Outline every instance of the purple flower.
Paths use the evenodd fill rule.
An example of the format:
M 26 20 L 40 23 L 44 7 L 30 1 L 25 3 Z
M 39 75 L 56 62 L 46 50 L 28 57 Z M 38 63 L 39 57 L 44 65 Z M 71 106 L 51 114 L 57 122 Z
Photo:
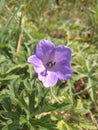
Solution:
M 36 54 L 31 56 L 28 58 L 28 62 L 34 65 L 34 69 L 35 71 L 38 75 L 39 80 L 41 80 L 42 81 L 44 86 L 46 87 L 50 87 L 54 86 L 57 82 L 57 80 L 66 80 L 72 76 L 72 71 L 70 62 L 72 55 L 72 51 L 69 47 L 61 45 L 57 46 L 56 46 L 51 42 L 47 40 L 41 40 L 37 46 L 36 49 Z

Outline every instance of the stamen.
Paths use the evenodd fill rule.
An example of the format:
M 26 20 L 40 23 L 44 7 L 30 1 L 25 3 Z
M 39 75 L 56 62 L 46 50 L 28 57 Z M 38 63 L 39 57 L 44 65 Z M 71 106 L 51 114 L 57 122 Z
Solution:
M 41 73 L 42 76 L 46 76 L 47 74 L 47 70 L 45 70 L 42 72 Z
M 54 66 L 56 63 L 57 62 L 52 62 L 52 66 Z
M 50 68 L 54 66 L 56 63 L 56 62 L 49 61 L 46 65 Z

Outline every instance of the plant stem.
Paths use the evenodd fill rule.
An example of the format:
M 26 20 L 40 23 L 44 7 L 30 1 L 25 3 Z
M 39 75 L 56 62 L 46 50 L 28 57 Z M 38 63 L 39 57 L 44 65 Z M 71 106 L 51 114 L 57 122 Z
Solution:
M 53 92 L 53 88 L 51 86 L 50 89 L 51 95 L 59 104 L 60 102 L 54 94 Z

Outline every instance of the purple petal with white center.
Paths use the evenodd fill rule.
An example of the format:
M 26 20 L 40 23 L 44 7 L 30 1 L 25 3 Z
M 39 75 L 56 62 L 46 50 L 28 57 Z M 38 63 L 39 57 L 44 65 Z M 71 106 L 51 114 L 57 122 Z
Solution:
M 56 84 L 58 79 L 56 73 L 55 72 L 47 71 L 47 75 L 45 76 L 40 75 L 42 74 L 38 74 L 39 81 L 40 80 L 41 80 L 44 86 L 47 87 L 52 87 L 56 85 L 54 84 Z
M 72 51 L 69 47 L 61 45 L 56 47 L 55 47 L 53 43 L 47 40 L 41 40 L 37 46 L 36 49 L 36 55 L 33 55 L 28 58 L 28 62 L 33 64 L 34 65 L 34 69 L 37 74 L 38 72 L 38 77 L 42 82 L 45 87 L 52 87 L 56 84 L 58 79 L 61 80 L 66 80 L 72 76 L 72 71 L 70 62 L 72 55 Z
M 45 69 L 45 68 L 41 60 L 39 58 L 38 59 L 36 55 L 33 55 L 28 58 L 28 62 L 34 65 L 34 68 L 35 72 L 39 73 L 44 71 Z
M 69 79 L 72 75 L 72 71 L 70 63 L 66 60 L 62 60 L 64 61 L 59 61 L 61 62 L 57 63 L 56 64 L 52 71 L 56 73 L 58 78 L 58 79 L 63 80 L 65 80 Z
M 55 50 L 55 60 L 58 62 L 64 60 L 70 61 L 72 56 L 72 52 L 71 48 L 70 48 L 66 46 L 60 45 L 56 47 Z
M 48 57 L 49 59 L 49 55 L 52 53 L 55 48 L 54 44 L 51 42 L 47 40 L 41 40 L 37 46 L 36 49 L 36 53 L 37 57 L 41 59 L 41 60 L 45 62 L 47 59 Z

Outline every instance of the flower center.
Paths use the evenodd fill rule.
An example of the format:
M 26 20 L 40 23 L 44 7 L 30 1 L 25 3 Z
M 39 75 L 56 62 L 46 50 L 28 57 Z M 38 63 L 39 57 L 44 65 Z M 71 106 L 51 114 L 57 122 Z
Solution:
M 53 67 L 56 63 L 57 62 L 50 61 L 45 65 L 48 65 L 46 66 L 50 68 Z

